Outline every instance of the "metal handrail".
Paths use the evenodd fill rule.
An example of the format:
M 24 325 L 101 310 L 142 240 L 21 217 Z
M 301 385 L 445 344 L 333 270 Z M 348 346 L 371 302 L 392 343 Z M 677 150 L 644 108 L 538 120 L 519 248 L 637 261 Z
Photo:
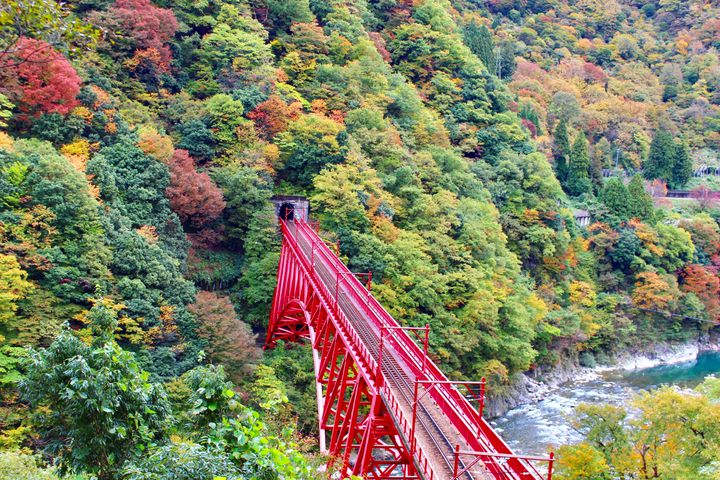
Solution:
M 432 360 L 422 353 L 419 347 L 405 331 L 388 338 L 402 361 L 411 371 L 414 377 L 438 383 L 443 385 L 432 390 L 429 395 L 447 416 L 470 447 L 483 452 L 492 451 L 493 455 L 484 455 L 491 458 L 507 458 L 509 462 L 493 462 L 492 469 L 511 478 L 541 478 L 540 474 L 529 461 L 532 457 L 513 454 L 509 447 L 494 431 L 471 404 L 447 378 Z M 384 329 L 401 327 L 396 321 L 369 292 L 308 225 L 304 220 L 292 220 L 296 227 L 296 232 L 304 237 L 313 247 L 313 262 L 318 259 L 329 269 L 335 270 L 337 274 L 338 290 L 342 282 L 344 293 L 360 310 L 364 310 L 370 325 L 380 332 Z M 353 337 L 358 338 L 357 333 L 337 304 L 337 290 L 336 292 L 336 317 L 342 318 L 344 326 L 353 332 Z M 360 340 L 363 357 L 368 365 L 373 364 L 378 371 L 378 363 Z M 303 263 L 319 283 L 324 283 L 317 276 L 314 266 L 303 251 Z M 379 383 L 384 384 L 384 375 L 379 371 Z M 285 222 L 281 221 L 284 232 L 290 233 Z M 302 251 L 295 238 L 297 250 Z

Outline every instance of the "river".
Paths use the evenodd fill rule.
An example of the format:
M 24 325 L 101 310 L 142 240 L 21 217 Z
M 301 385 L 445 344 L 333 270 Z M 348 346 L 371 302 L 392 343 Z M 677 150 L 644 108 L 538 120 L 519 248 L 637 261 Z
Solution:
M 609 403 L 619 405 L 626 403 L 637 392 L 654 388 L 663 385 L 676 385 L 689 388 L 694 387 L 710 374 L 720 375 L 720 352 L 699 354 L 695 359 L 683 362 L 635 370 L 619 369 L 598 369 L 584 373 L 578 378 L 564 384 L 547 394 L 546 398 L 538 402 L 517 407 L 491 422 L 510 446 L 517 453 L 532 455 L 541 455 L 547 452 L 550 445 L 559 445 L 578 441 L 582 438 L 570 426 L 570 419 L 576 406 L 581 403 Z

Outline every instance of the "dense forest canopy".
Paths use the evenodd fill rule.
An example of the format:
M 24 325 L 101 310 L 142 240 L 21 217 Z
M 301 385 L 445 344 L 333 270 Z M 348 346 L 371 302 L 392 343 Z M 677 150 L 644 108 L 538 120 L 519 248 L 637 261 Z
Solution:
M 317 432 L 312 361 L 307 345 L 260 351 L 275 283 L 280 241 L 269 201 L 274 194 L 306 195 L 325 238 L 338 243 L 340 254 L 353 271 L 372 271 L 376 298 L 404 325 L 431 326 L 431 355 L 452 378 L 489 378 L 494 393 L 502 393 L 522 371 L 545 371 L 566 360 L 592 366 L 625 349 L 657 341 L 684 341 L 712 334 L 720 322 L 720 181 L 700 174 L 720 167 L 720 7 L 709 1 L 418 0 L 69 0 L 6 0 L 0 8 L 0 424 L 0 471 L 20 479 L 82 474 L 108 478 L 305 478 L 312 471 L 314 447 L 302 437 Z M 606 447 L 589 438 L 581 451 L 604 475 L 636 467 L 613 465 Z M 676 467 L 693 478 L 717 457 Z M 668 189 L 692 191 L 688 199 L 667 199 Z M 630 449 L 641 440 L 622 437 L 616 447 Z M 591 217 L 588 226 L 575 221 L 579 213 Z M 597 415 L 588 409 L 584 426 Z

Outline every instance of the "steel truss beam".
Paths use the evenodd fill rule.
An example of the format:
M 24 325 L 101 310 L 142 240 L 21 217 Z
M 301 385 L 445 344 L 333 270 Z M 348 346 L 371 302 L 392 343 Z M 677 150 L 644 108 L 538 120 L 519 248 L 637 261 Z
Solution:
M 357 475 L 369 480 L 392 479 L 418 479 L 412 460 L 376 387 L 375 372 L 361 372 L 355 353 L 356 348 L 338 329 L 335 312 L 332 292 L 321 292 L 323 286 L 314 283 L 297 253 L 285 238 L 282 246 L 278 272 L 278 281 L 274 297 L 265 348 L 274 348 L 279 341 L 311 343 L 314 353 L 316 380 L 319 393 L 318 397 L 321 446 L 330 456 L 328 472 L 339 472 L 342 476 Z
M 551 476 L 554 457 L 542 458 L 516 456 L 482 417 L 485 382 L 453 382 L 447 379 L 428 356 L 429 327 L 401 327 L 370 294 L 371 274 L 351 273 L 337 257 L 337 250 L 333 251 L 305 221 L 297 219 L 280 221 L 283 240 L 265 347 L 273 348 L 280 342 L 304 342 L 312 347 L 316 384 L 321 451 L 329 455 L 328 476 L 334 478 L 355 475 L 369 479 L 443 480 L 475 478 L 473 469 L 483 465 L 484 471 L 495 480 L 539 480 L 543 478 L 530 461 L 549 462 L 548 480 Z M 418 408 L 423 409 L 423 436 L 435 435 L 434 446 L 418 440 Z M 475 408 L 457 388 L 458 384 L 466 386 L 470 399 L 479 402 Z M 437 431 L 428 430 L 428 417 L 436 425 Z M 435 440 L 441 436 L 446 444 L 441 450 Z M 447 437 L 437 423 L 454 432 Z M 432 405 L 430 413 L 421 402 Z M 357 277 L 365 278 L 365 286 Z

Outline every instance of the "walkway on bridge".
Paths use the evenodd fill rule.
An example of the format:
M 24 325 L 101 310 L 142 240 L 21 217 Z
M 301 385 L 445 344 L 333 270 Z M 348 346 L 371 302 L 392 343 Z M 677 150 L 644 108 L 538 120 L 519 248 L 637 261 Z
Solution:
M 514 455 L 507 445 L 482 417 L 484 382 L 450 382 L 427 355 L 429 327 L 403 328 L 385 311 L 358 277 L 345 266 L 308 223 L 302 220 L 280 221 L 283 244 L 267 342 L 271 348 L 279 340 L 312 342 L 317 384 L 322 448 L 334 457 L 329 467 L 345 475 L 361 475 L 368 479 L 380 478 L 425 479 L 543 479 L 531 461 L 549 461 L 548 479 L 552 471 L 552 458 L 533 458 Z

